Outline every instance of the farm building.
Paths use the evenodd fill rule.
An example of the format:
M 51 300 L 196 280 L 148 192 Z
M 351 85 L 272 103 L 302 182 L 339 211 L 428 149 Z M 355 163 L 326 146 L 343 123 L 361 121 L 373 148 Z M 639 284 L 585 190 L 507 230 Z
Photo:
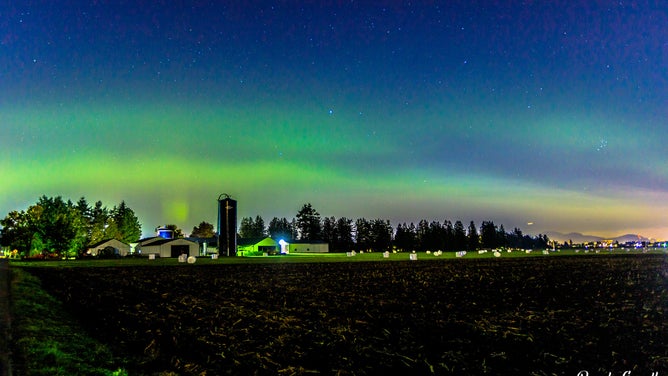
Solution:
M 265 237 L 263 238 L 241 238 L 237 239 L 237 254 L 240 256 L 255 254 L 264 254 L 262 253 L 274 254 L 278 252 L 278 243 L 273 239 L 269 237 Z
M 147 255 L 154 254 L 160 257 L 177 257 L 182 254 L 185 254 L 189 256 L 198 256 L 200 247 L 198 243 L 183 238 L 171 239 L 167 239 L 160 237 L 154 237 L 152 238 L 144 239 L 140 240 L 137 250 L 143 255 Z
M 86 249 L 86 254 L 90 256 L 98 256 L 99 254 L 104 252 L 112 254 L 116 254 L 120 256 L 126 256 L 130 252 L 131 246 L 127 244 L 116 239 L 108 239 L 95 244 L 90 247 Z
M 217 240 L 218 241 L 217 237 L 204 238 L 196 237 L 188 237 L 185 239 L 198 243 L 199 247 L 199 255 L 204 256 L 214 254 L 218 254 Z
M 314 240 L 316 241 L 300 241 L 284 242 L 284 246 L 282 243 L 281 252 L 284 253 L 325 253 L 329 252 L 329 245 L 327 242 Z

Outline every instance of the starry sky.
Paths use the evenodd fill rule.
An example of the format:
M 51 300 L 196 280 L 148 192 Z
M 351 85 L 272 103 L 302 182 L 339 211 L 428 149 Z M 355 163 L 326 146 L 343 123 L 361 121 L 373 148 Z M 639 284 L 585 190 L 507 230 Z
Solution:
M 238 201 L 240 216 L 292 218 L 307 201 L 324 216 L 391 220 L 392 225 L 429 220 L 491 221 L 532 234 L 550 231 L 589 233 L 609 237 L 632 233 L 663 240 L 668 238 L 668 5 L 660 1 L 376 1 L 231 2 L 177 1 L 35 1 L 0 2 L 0 215 L 29 207 L 43 195 L 102 202 L 110 208 L 124 200 L 137 214 L 147 235 L 157 226 L 173 222 L 187 233 L 202 220 L 216 224 L 218 196 L 226 192 Z

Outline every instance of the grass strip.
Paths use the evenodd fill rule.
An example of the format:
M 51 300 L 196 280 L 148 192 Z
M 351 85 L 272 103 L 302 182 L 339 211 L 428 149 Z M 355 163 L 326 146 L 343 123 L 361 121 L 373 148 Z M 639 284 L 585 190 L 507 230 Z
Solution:
M 108 347 L 89 337 L 64 309 L 61 303 L 42 289 L 39 280 L 20 268 L 11 268 L 11 300 L 13 343 L 13 362 L 17 371 L 30 375 L 110 375 L 119 376 L 128 374 L 123 367 L 122 360 L 115 358 Z

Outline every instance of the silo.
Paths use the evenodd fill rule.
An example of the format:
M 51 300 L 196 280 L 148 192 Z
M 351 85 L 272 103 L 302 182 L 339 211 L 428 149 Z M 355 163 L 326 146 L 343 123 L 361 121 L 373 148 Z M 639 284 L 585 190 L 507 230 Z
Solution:
M 226 194 L 221 194 L 218 199 L 218 243 L 219 255 L 224 256 L 236 256 L 236 251 L 237 218 L 237 201 L 230 198 L 230 196 Z

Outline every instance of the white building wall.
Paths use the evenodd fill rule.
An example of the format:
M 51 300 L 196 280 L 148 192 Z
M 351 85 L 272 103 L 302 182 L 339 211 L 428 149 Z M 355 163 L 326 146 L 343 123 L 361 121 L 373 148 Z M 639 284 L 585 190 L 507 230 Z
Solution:
M 329 252 L 329 247 L 328 243 L 288 243 L 288 253 L 325 253 Z

